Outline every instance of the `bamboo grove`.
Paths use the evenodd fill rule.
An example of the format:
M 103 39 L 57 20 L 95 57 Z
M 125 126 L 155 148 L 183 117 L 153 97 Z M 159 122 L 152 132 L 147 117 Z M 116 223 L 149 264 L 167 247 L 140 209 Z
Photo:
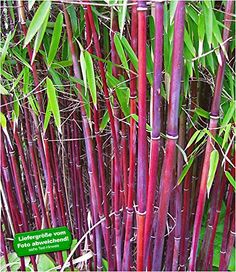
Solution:
M 80 0 L 45 1 L 35 0 L 1 0 L 1 83 L 0 87 L 1 101 L 0 123 L 1 127 L 1 271 L 180 271 L 235 271 L 235 105 L 235 14 L 234 0 L 210 1 Z M 51 228 L 67 225 L 74 239 L 70 250 L 19 258 L 13 250 L 13 238 L 16 233 Z

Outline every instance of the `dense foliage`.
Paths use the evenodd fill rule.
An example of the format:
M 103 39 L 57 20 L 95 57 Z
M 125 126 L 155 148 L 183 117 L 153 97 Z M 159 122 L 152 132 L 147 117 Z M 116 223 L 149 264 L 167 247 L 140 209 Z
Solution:
M 2 0 L 1 5 L 1 83 L 0 87 L 1 103 L 0 121 L 1 135 L 1 271 L 20 271 L 92 270 L 127 271 L 228 270 L 235 270 L 235 115 L 235 24 L 234 1 L 160 1 L 130 0 L 78 1 Z M 63 226 L 69 227 L 74 238 L 70 251 L 18 258 L 12 247 L 12 243 L 15 233 L 45 228 Z

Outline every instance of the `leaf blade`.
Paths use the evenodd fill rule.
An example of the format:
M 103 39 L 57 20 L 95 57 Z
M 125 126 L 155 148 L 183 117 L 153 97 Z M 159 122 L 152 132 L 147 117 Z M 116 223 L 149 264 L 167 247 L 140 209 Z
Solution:
M 51 1 L 43 1 L 37 10 L 29 26 L 25 39 L 24 44 L 24 48 L 29 43 L 38 31 L 42 25 L 50 9 L 51 5 Z
M 48 65 L 50 66 L 52 63 L 56 55 L 60 41 L 63 24 L 63 17 L 62 13 L 59 13 L 56 20 L 54 27 L 51 43 L 48 55 Z

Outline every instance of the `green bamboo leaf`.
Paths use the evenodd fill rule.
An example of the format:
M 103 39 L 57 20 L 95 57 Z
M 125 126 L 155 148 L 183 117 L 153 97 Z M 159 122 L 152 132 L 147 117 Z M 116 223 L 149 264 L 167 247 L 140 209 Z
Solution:
M 136 71 L 138 71 L 138 59 L 134 52 L 132 48 L 125 37 L 123 36 L 122 35 L 121 41 L 130 59 L 130 60 L 132 63 Z
M 193 44 L 192 39 L 189 34 L 187 30 L 186 29 L 185 27 L 184 32 L 184 41 L 189 50 L 189 51 L 193 56 L 194 57 L 196 56 L 196 52 Z
M 190 139 L 185 149 L 187 149 L 191 146 L 198 136 L 201 131 L 202 130 L 199 130 L 195 131 L 195 132 Z
M 40 111 L 39 106 L 39 105 L 36 99 L 33 95 L 32 95 L 28 97 L 28 100 L 31 107 L 36 115 L 37 117 L 39 114 L 39 109 Z
M 166 1 L 164 3 L 164 30 L 166 34 L 168 32 L 169 22 L 170 22 L 169 17 L 169 13 L 167 5 L 168 5 Z
M 51 6 L 51 2 L 50 0 L 48 1 L 43 1 L 37 10 L 29 26 L 26 37 L 25 36 L 24 47 L 32 40 L 32 39 L 41 27 L 44 22 L 44 21 L 47 16 Z
M 30 65 L 25 59 L 22 55 L 22 54 L 18 48 L 16 47 L 12 49 L 13 54 L 15 55 L 18 60 L 20 60 L 20 62 L 26 66 L 31 70 L 32 70 L 31 66 Z
M 129 89 L 130 88 L 124 87 L 119 87 L 121 88 L 116 88 L 116 94 L 122 111 L 126 117 L 130 115 L 130 109 L 128 105 L 129 101 L 130 94 Z
M 52 82 L 48 77 L 46 81 L 47 83 L 47 89 L 48 103 L 50 104 L 50 108 L 52 113 L 54 117 L 55 123 L 60 133 L 61 133 L 61 124 L 60 113 L 57 96 L 56 94 L 56 90 Z
M 13 110 L 12 115 L 12 119 L 16 124 L 18 121 L 20 110 L 20 105 L 19 98 L 17 93 L 15 93 L 14 97 Z
M 210 118 L 210 116 L 209 112 L 208 112 L 203 109 L 199 107 L 195 109 L 195 111 L 197 114 L 197 115 L 205 118 L 208 119 Z
M 149 31 L 151 46 L 151 51 L 153 56 L 153 52 L 155 48 L 154 41 L 155 43 L 155 25 L 154 18 L 153 16 L 149 16 Z
M 218 141 L 216 139 L 209 130 L 205 128 L 204 130 L 207 135 L 213 140 L 216 142 Z
M 195 23 L 197 26 L 198 22 L 198 12 L 196 11 L 196 7 L 195 7 L 192 5 L 187 5 L 186 8 L 187 15 L 189 15 L 187 18 L 188 21 L 188 17 L 192 19 L 193 23 Z
M 109 121 L 110 117 L 109 119 L 109 116 L 107 109 L 102 119 L 100 126 L 100 130 L 103 131 L 107 125 Z
M 72 60 L 63 60 L 65 61 L 60 61 L 58 62 L 54 61 L 51 65 L 52 68 L 57 69 L 64 68 L 72 66 L 73 63 Z
M 99 13 L 97 11 L 96 7 L 93 6 L 91 7 L 92 9 L 94 22 L 97 33 L 100 38 L 100 32 L 99 21 L 98 17 Z M 78 19 L 77 20 L 78 22 Z
M 11 90 L 14 90 L 17 86 L 22 78 L 24 74 L 24 70 L 22 70 L 19 75 L 18 75 L 16 79 L 13 79 L 13 82 Z
M 13 1 L 14 0 L 8 0 L 9 5 L 8 6 L 8 7 L 12 21 L 12 22 L 15 26 L 15 7 Z
M 89 52 L 85 51 L 84 53 L 84 57 L 86 64 L 86 69 L 88 84 L 92 99 L 93 103 L 96 109 L 97 107 L 97 99 L 96 86 L 94 70 L 93 63 L 91 56 Z
M 207 183 L 207 190 L 208 198 L 210 193 L 210 192 L 215 175 L 216 172 L 219 159 L 219 154 L 217 150 L 215 149 L 211 152 L 210 157 L 210 164 L 208 176 Z
M 198 32 L 199 42 L 198 55 L 201 56 L 203 51 L 203 43 L 205 34 L 205 30 L 204 15 L 202 11 L 199 15 L 198 20 Z
M 179 1 L 171 0 L 170 3 L 170 26 L 172 24 L 174 19 L 176 9 L 178 2 Z
M 36 1 L 37 0 L 28 0 L 28 7 L 29 11 L 30 11 Z
M 127 7 L 128 0 L 119 0 L 119 3 L 122 4 L 119 8 L 118 11 L 118 19 L 120 32 L 120 36 L 122 36 L 125 24 L 126 17 Z
M 221 124 L 221 126 L 224 126 L 228 124 L 233 116 L 235 115 L 236 107 L 236 101 L 231 101 L 230 103 L 230 107 L 228 109 L 226 114 L 225 115 Z
M 9 95 L 9 93 L 6 88 L 2 85 L 0 83 L 0 94 L 5 95 Z
M 209 45 L 210 47 L 212 42 L 213 26 L 213 10 L 211 1 L 204 1 L 203 4 L 203 10 L 205 22 L 205 24 L 207 27 L 205 28 L 206 32 L 206 37 Z
M 0 64 L 2 66 L 4 62 L 8 51 L 9 45 L 13 35 L 12 34 L 10 31 L 7 35 L 3 48 L 1 49 Z
M 108 261 L 106 259 L 102 258 L 103 271 L 109 271 L 108 266 Z
M 77 33 L 78 29 L 78 19 L 75 8 L 75 5 L 70 4 L 69 6 L 68 4 L 67 10 L 69 14 L 71 22 L 72 30 L 73 30 L 73 34 Z
M 62 77 L 63 79 L 63 75 L 57 72 L 52 68 L 51 69 L 50 67 L 49 72 L 51 74 L 54 84 L 55 82 L 55 87 L 59 89 L 59 91 L 64 91 L 64 87 L 62 82 L 61 79 Z
M 230 134 L 231 128 L 231 124 L 228 124 L 227 126 L 226 124 L 224 136 L 222 144 L 222 149 L 223 149 L 228 141 Z
M 236 191 L 236 182 L 234 178 L 232 176 L 228 171 L 225 171 L 225 174 L 228 180 L 234 188 Z
M 48 65 L 49 67 L 52 63 L 56 55 L 58 48 L 61 36 L 62 29 L 63 23 L 63 17 L 62 13 L 59 13 L 56 20 L 54 27 L 51 43 L 48 55 Z
M 221 33 L 218 22 L 214 13 L 213 14 L 213 35 L 216 40 L 219 43 L 217 44 L 221 44 L 221 47 L 223 51 L 227 58 L 227 53 L 225 49 L 225 47 L 226 46 L 222 45 L 223 41 Z
M 182 147 L 176 143 L 176 145 L 181 153 L 184 159 L 185 163 L 188 163 L 187 155 L 186 154 Z
M 32 64 L 33 63 L 37 53 L 39 49 L 43 39 L 47 26 L 49 15 L 49 11 L 48 9 L 47 15 L 42 25 L 42 26 L 37 33 L 34 44 L 33 57 L 32 55 L 31 66 Z
M 181 184 L 181 183 L 185 177 L 188 172 L 194 161 L 194 157 L 191 157 L 184 167 L 180 176 L 178 180 L 178 185 Z
M 84 56 L 84 52 L 82 48 L 80 54 L 80 61 L 82 74 L 83 78 L 85 93 L 87 92 L 87 83 L 86 68 L 86 64 Z
M 5 116 L 1 111 L 0 113 L 0 124 L 3 129 L 7 129 L 6 128 L 7 121 Z
M 195 143 L 197 143 L 204 137 L 206 133 L 205 134 L 205 130 L 201 130 L 201 131 L 197 138 Z
M 38 103 L 35 98 L 33 94 L 28 95 L 29 91 L 29 68 L 27 67 L 24 68 L 23 85 L 23 92 L 26 96 L 27 95 L 28 100 L 31 107 L 36 115 L 37 117 L 39 113 L 39 107 Z
M 207 66 L 208 64 L 211 72 L 212 73 L 214 73 L 215 69 L 215 65 L 214 61 L 213 54 L 208 54 L 206 57 L 207 62 Z
M 50 103 L 48 103 L 47 106 L 45 114 L 44 122 L 43 127 L 45 132 L 47 130 L 48 126 L 51 116 L 52 112 L 50 107 Z
M 0 69 L 0 76 L 2 76 L 9 81 L 13 80 L 12 79 L 12 75 L 11 75 L 7 72 L 2 69 Z
M 115 34 L 114 37 L 114 41 L 116 49 L 122 64 L 127 71 L 129 68 L 128 64 L 124 51 L 123 47 L 118 34 Z
M 130 115 L 129 100 L 130 95 L 130 91 L 128 87 L 123 83 L 124 79 L 125 78 L 121 78 L 121 80 L 119 80 L 109 73 L 107 72 L 106 74 L 108 86 L 113 89 L 115 89 L 118 100 L 122 111 L 126 117 Z
M 23 87 L 23 93 L 26 94 L 28 93 L 29 79 L 29 69 L 30 68 L 26 67 L 24 69 L 23 84 L 24 82 Z
M 10 136 L 7 130 L 7 121 L 5 116 L 1 111 L 0 113 L 0 126 L 1 126 L 3 131 L 6 136 L 6 138 L 10 146 L 13 148 L 11 142 Z
M 138 124 L 138 115 L 136 114 L 132 114 L 130 115 Z M 146 122 L 146 128 L 147 132 L 151 132 L 152 131 L 152 127 L 148 124 Z

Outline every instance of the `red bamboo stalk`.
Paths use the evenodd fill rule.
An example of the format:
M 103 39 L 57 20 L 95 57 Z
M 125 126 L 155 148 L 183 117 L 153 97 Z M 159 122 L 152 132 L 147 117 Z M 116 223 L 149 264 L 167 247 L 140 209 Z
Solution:
M 129 268 L 130 252 L 130 240 L 132 235 L 132 231 L 133 213 L 134 212 L 133 205 L 134 192 L 135 174 L 136 150 L 136 123 L 134 119 L 130 117 L 130 133 L 129 131 L 130 136 L 129 143 L 130 147 L 129 158 L 129 166 L 128 195 L 126 213 L 126 223 L 124 245 L 124 252 L 123 257 L 122 270 L 126 271 L 130 270 Z M 137 54 L 137 27 L 138 23 L 137 18 L 137 9 L 136 5 L 133 5 L 132 8 L 131 32 L 131 46 L 135 54 Z M 136 79 L 135 74 L 131 72 L 130 75 L 130 114 L 136 114 Z M 132 63 L 130 65 L 130 70 L 134 72 L 134 67 Z
M 7 271 L 11 271 L 10 269 L 8 256 L 7 251 L 7 249 L 4 236 L 2 224 L 1 222 L 1 234 L 0 232 L 1 236 L 1 252 L 3 252 L 3 254 L 5 261 L 7 267 L 6 268 Z
M 228 240 L 226 253 L 225 260 L 225 266 L 223 266 L 221 271 L 227 271 L 227 270 L 232 252 L 235 242 L 236 233 L 235 232 L 235 208 L 234 206 L 233 213 L 233 218 L 231 222 L 231 224 L 229 236 Z
M 149 175 L 149 179 L 147 199 L 147 211 L 145 225 L 145 235 L 144 240 L 145 256 L 145 263 L 149 254 L 149 250 L 150 240 L 153 218 L 153 213 L 154 199 L 156 190 L 158 171 L 159 154 L 160 144 L 160 135 L 161 119 L 160 112 L 161 94 L 160 94 L 162 75 L 162 66 L 163 44 L 163 26 L 164 14 L 163 3 L 155 3 L 155 23 L 156 27 L 155 38 L 154 64 L 154 79 L 152 93 L 152 122 L 151 145 L 150 154 Z
M 182 69 L 183 57 L 184 26 L 185 10 L 185 1 L 178 1 L 175 13 L 174 33 L 173 44 L 172 67 L 171 79 L 170 88 L 170 95 L 168 108 L 167 125 L 167 129 L 166 152 L 163 164 L 161 176 L 160 195 L 159 205 L 158 220 L 155 242 L 154 250 L 154 254 L 157 258 L 153 258 L 153 263 L 152 270 L 160 270 L 161 268 L 162 259 L 164 242 L 164 238 L 166 226 L 166 222 L 168 209 L 170 196 L 172 190 L 173 184 L 173 180 L 174 160 L 176 149 L 176 141 L 178 137 L 178 119 L 179 101 Z
M 109 98 L 109 94 L 107 85 L 106 81 L 104 65 L 102 61 L 98 61 L 101 76 L 103 85 L 103 91 L 105 96 L 105 100 L 110 120 L 111 131 L 113 143 L 115 160 L 115 199 L 114 203 L 115 215 L 115 221 L 116 243 L 116 248 L 117 270 L 121 270 L 121 226 L 120 203 L 120 193 L 119 193 L 121 182 L 121 170 L 119 158 L 119 151 L 115 125 L 114 118 Z M 94 43 L 96 54 L 98 58 L 102 58 L 101 50 L 94 22 L 91 6 L 87 5 L 87 8 L 90 26 L 92 31 L 92 35 Z
M 214 144 L 209 136 L 208 139 L 204 159 L 204 164 L 201 177 L 200 187 L 195 218 L 193 232 L 192 244 L 191 248 L 190 257 L 189 269 L 192 271 L 196 270 L 197 251 L 199 239 L 201 225 L 205 202 L 206 196 L 206 192 L 207 180 L 209 171 L 210 159 L 210 155 L 213 149 Z M 219 117 L 219 110 L 221 94 L 223 82 L 226 61 L 226 57 L 221 49 L 221 54 L 222 64 L 218 68 L 214 95 L 211 110 L 209 129 L 213 136 L 216 134 L 216 129 Z M 225 27 L 223 30 L 223 41 L 227 40 L 229 36 L 230 32 L 231 19 L 233 10 L 234 1 L 228 0 L 226 3 L 225 17 L 224 21 Z M 229 41 L 224 44 L 226 52 L 229 45 Z
M 137 255 L 136 259 L 138 271 L 143 271 L 144 267 L 144 239 L 143 239 L 145 232 L 146 202 L 147 176 L 148 163 L 147 160 L 147 144 L 146 121 L 146 91 L 147 87 L 146 68 L 146 50 L 147 28 L 146 15 L 147 17 L 147 7 L 146 2 L 142 1 L 138 1 L 137 11 L 138 13 L 138 98 L 138 151 L 137 188 L 137 201 L 138 205 L 137 214 Z
M 111 252 L 111 244 L 110 237 L 111 233 L 110 232 L 111 224 L 109 215 L 109 211 L 107 198 L 106 185 L 106 178 L 105 174 L 103 154 L 102 145 L 102 141 L 100 133 L 99 124 L 99 114 L 98 109 L 94 105 L 93 110 L 94 124 L 94 128 L 97 146 L 98 152 L 99 174 L 100 174 L 101 184 L 102 196 L 103 200 L 104 214 L 106 219 L 105 222 L 105 230 L 104 228 L 105 236 L 105 243 L 107 251 L 107 257 L 108 261 L 109 269 L 113 270 L 113 264 L 112 255 L 108 253 Z M 85 13 L 86 29 L 86 41 L 89 53 L 92 53 L 93 51 L 92 47 L 90 46 L 91 42 L 91 29 L 88 14 L 86 9 Z
M 33 175 L 34 173 L 34 179 L 36 183 L 39 200 L 42 213 L 42 217 L 44 221 L 45 227 L 47 228 L 49 227 L 48 216 L 47 218 L 46 208 L 44 203 L 42 189 L 40 179 L 40 173 L 38 172 L 38 168 L 36 159 L 34 146 L 33 144 L 32 133 L 31 128 L 29 123 L 30 117 L 26 108 L 24 108 L 25 119 L 26 129 L 27 138 L 28 146 L 30 154 L 30 158 L 32 161 Z
M 189 237 L 189 223 L 190 211 L 191 183 L 192 177 L 193 167 L 191 166 L 184 180 L 183 189 L 183 205 L 182 218 L 181 220 L 182 224 L 181 231 L 180 252 L 180 258 L 179 262 L 180 266 L 180 270 L 185 269 L 186 263 L 186 256 L 187 248 Z M 197 85 L 195 82 L 192 83 L 190 108 L 191 112 L 190 111 L 191 119 L 193 116 L 193 111 L 196 105 Z M 188 133 L 188 140 L 190 140 L 195 130 L 193 126 L 191 126 Z M 188 148 L 187 153 L 188 158 L 191 153 L 192 153 L 194 149 L 194 145 L 193 144 Z
M 94 153 L 93 145 L 91 137 L 91 133 L 83 101 L 83 98 L 80 91 L 82 87 L 77 83 L 78 92 L 78 96 L 81 103 L 80 106 L 81 113 L 83 125 L 83 129 L 85 141 L 86 153 L 88 160 L 88 170 L 90 182 L 90 187 L 92 191 L 94 190 L 95 197 L 94 202 L 98 209 L 93 209 L 93 212 L 98 212 L 100 218 L 103 218 L 103 210 L 101 204 L 101 196 L 99 188 L 98 176 Z M 73 42 L 71 25 L 68 13 L 64 5 L 63 6 L 64 13 L 65 19 L 67 32 L 68 40 L 72 57 L 73 64 L 74 74 L 76 78 L 80 78 L 80 74 L 79 67 L 75 51 L 75 47 Z M 101 248 L 100 249 L 101 243 L 97 240 L 97 253 L 100 254 Z M 98 227 L 98 231 L 96 228 L 96 235 L 100 236 L 100 232 Z M 101 264 L 99 259 L 98 266 L 101 270 Z M 95 221 L 97 218 L 97 214 L 94 214 Z M 105 233 L 103 233 L 105 240 L 106 238 Z M 97 239 L 101 238 L 98 237 Z
M 227 197 L 226 210 L 225 214 L 224 227 L 222 241 L 220 255 L 220 260 L 219 271 L 223 271 L 223 269 L 226 265 L 226 260 L 225 258 L 227 249 L 227 245 L 228 235 L 230 227 L 230 217 L 232 205 L 233 200 L 234 196 L 234 190 L 232 185 L 230 183 L 229 185 L 228 195 Z
M 182 221 L 181 223 L 182 215 L 181 217 L 182 201 L 182 184 L 178 185 L 176 185 L 175 191 L 174 190 L 175 208 L 175 218 L 176 222 L 174 240 L 173 262 L 172 263 L 172 271 L 178 271 L 179 257 L 180 243 L 181 235 Z M 178 144 L 183 150 L 185 146 L 185 140 L 186 120 L 186 116 L 184 111 L 182 111 L 180 115 L 179 132 L 179 137 Z M 183 168 L 183 156 L 179 149 L 178 151 L 177 158 L 177 175 L 176 184 L 178 183 L 178 180 L 182 172 Z M 184 107 L 185 109 L 185 105 L 181 105 Z
M 220 187 L 220 191 L 217 206 L 214 222 L 213 224 L 211 237 L 210 242 L 209 249 L 206 255 L 207 266 L 205 267 L 209 267 L 209 270 L 212 270 L 212 265 L 214 250 L 214 243 L 217 227 L 219 218 L 222 205 L 223 199 L 225 193 L 226 183 L 226 177 L 224 174 Z
M 205 270 L 208 265 L 208 253 L 210 245 L 211 238 L 212 236 L 212 232 L 214 221 L 216 215 L 217 209 L 217 205 L 218 193 L 220 186 L 220 182 L 222 182 L 222 170 L 220 166 L 221 159 L 218 165 L 218 166 L 211 192 L 211 199 L 210 208 L 208 216 L 207 225 L 199 256 L 199 262 L 198 260 L 199 266 L 200 268 Z

